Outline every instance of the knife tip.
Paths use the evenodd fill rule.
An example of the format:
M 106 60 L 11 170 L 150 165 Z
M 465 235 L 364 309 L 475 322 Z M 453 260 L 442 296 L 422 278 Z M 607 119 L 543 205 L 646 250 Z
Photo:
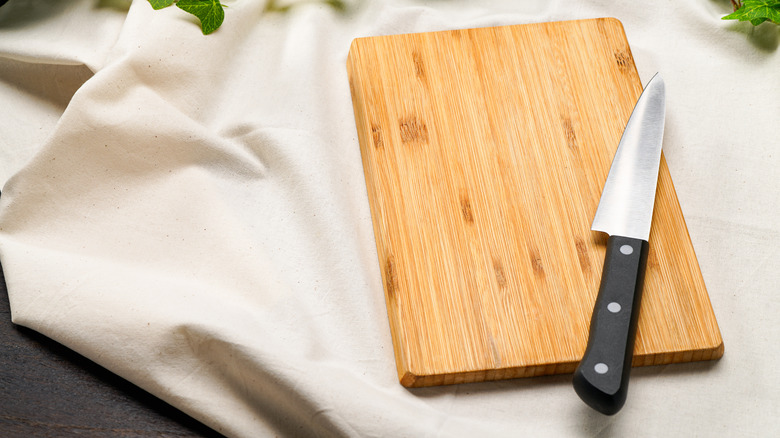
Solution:
M 661 72 L 656 72 L 652 77 L 645 88 L 647 88 L 652 84 L 657 84 L 662 86 L 664 85 L 664 81 L 660 73 Z

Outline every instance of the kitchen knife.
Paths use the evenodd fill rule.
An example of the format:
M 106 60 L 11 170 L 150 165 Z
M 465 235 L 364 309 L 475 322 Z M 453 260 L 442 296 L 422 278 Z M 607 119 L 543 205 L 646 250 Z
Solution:
M 609 234 L 600 286 L 590 324 L 588 343 L 583 357 L 574 374 L 573 385 L 576 392 L 584 402 L 601 413 L 611 415 L 619 411 L 626 399 L 648 249 L 648 244 L 661 155 L 665 110 L 665 87 L 662 79 L 657 73 L 645 87 L 627 123 L 611 166 L 591 228 Z

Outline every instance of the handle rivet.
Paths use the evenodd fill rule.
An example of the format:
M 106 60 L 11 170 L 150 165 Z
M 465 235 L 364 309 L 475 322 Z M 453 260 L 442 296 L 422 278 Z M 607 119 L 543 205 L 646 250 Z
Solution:
M 625 244 L 627 245 L 622 245 L 620 248 L 620 252 L 625 255 L 629 255 L 633 253 L 633 247 L 629 245 Z
M 608 372 L 609 368 L 606 364 L 602 363 L 596 363 L 594 367 L 594 371 L 599 374 L 605 374 Z
M 607 308 L 610 312 L 615 313 L 616 313 L 620 312 L 621 308 L 622 308 L 620 304 L 616 302 L 610 302 L 607 306 Z

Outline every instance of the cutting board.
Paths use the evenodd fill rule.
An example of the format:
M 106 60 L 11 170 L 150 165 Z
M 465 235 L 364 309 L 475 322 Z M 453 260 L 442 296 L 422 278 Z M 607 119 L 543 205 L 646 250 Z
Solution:
M 402 385 L 414 387 L 572 372 L 583 354 L 605 254 L 606 236 L 589 230 L 614 153 L 642 86 L 622 25 L 613 18 L 361 38 L 351 43 L 347 66 L 382 279 L 399 378 Z M 665 160 L 662 156 L 650 242 L 648 263 L 633 366 L 715 359 L 723 355 L 723 343 Z

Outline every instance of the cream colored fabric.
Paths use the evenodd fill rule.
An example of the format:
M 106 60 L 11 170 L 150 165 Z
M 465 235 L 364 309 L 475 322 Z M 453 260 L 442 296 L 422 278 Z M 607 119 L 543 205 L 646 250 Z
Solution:
M 7 280 L 14 321 L 63 343 L 228 436 L 472 437 L 477 436 L 765 436 L 777 426 L 778 398 L 778 249 L 780 245 L 780 80 L 779 30 L 769 23 L 758 28 L 721 21 L 730 2 L 713 0 L 667 1 L 353 1 L 345 14 L 320 4 L 299 5 L 286 13 L 264 12 L 265 1 L 229 0 L 222 29 L 204 37 L 194 21 L 176 7 L 158 11 L 138 0 L 124 13 L 98 1 L 56 2 L 12 0 L 0 9 L 0 176 L 5 183 L 0 200 L 0 257 Z M 727 347 L 722 361 L 634 369 L 628 404 L 616 417 L 605 417 L 588 409 L 571 390 L 569 375 L 413 390 L 402 389 L 397 380 L 345 67 L 350 40 L 363 36 L 585 18 L 612 16 L 622 20 L 642 79 L 661 71 L 668 89 L 665 153 Z

